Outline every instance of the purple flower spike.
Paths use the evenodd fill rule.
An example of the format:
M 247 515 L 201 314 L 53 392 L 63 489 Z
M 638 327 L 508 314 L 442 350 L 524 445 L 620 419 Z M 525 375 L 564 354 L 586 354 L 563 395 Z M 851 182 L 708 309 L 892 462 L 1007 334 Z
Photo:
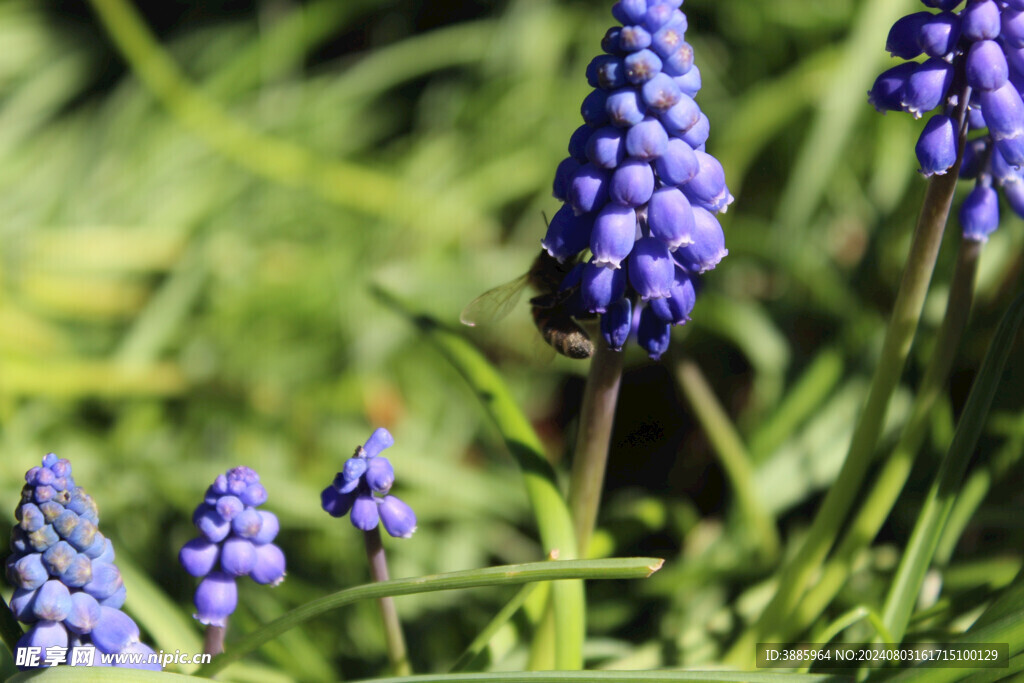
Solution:
M 587 82 L 608 94 L 603 107 L 611 125 L 600 129 L 591 126 L 584 145 L 579 128 L 570 141 L 570 157 L 582 164 L 578 169 L 563 160 L 552 188 L 574 214 L 590 217 L 586 239 L 565 239 L 562 221 L 553 221 L 542 245 L 566 267 L 559 290 L 569 292 L 563 310 L 570 317 L 599 315 L 600 331 L 610 349 L 620 350 L 645 316 L 644 348 L 657 359 L 668 342 L 667 326 L 687 321 L 696 299 L 689 273 L 710 270 L 727 254 L 721 227 L 712 214 L 725 211 L 732 200 L 721 164 L 706 151 L 712 125 L 694 98 L 701 87 L 701 71 L 693 64 L 694 52 L 685 39 L 688 22 L 680 0 L 620 0 L 611 12 L 624 26 L 610 29 L 600 44 L 605 53 L 593 58 L 586 70 Z M 910 66 L 878 95 L 894 109 L 899 109 L 908 78 L 920 69 Z M 928 38 L 936 44 L 960 25 L 924 11 L 916 22 L 932 24 Z M 918 34 L 907 20 L 905 29 L 893 30 L 901 43 L 911 42 L 916 55 Z M 595 117 L 586 113 L 585 120 L 594 124 Z M 922 90 L 929 82 L 920 75 Z M 673 289 L 680 299 L 671 303 Z
M 414 512 L 409 506 L 395 496 L 388 495 L 379 500 L 379 513 L 382 524 L 390 536 L 398 538 L 411 538 L 417 527 L 417 520 Z
M 226 627 L 228 618 L 234 611 L 237 606 L 237 586 L 235 578 L 223 572 L 212 572 L 201 581 L 195 593 L 194 600 L 197 610 L 194 617 L 205 625 Z
M 638 240 L 629 258 L 629 282 L 644 301 L 652 298 L 669 296 L 674 277 L 675 266 L 666 243 L 654 238 L 643 238 Z
M 387 494 L 394 482 L 394 469 L 387 459 L 378 456 L 366 458 L 367 468 L 356 481 L 357 488 L 347 505 L 334 507 L 325 504 L 324 508 L 334 516 L 342 516 L 351 511 L 351 524 L 363 531 L 372 531 L 383 521 L 386 530 L 394 536 L 408 537 L 415 528 L 415 516 L 407 505 L 390 495 L 379 497 L 373 494 Z M 275 579 L 274 571 L 276 552 L 256 547 L 256 565 L 250 574 L 257 581 L 272 583 Z M 276 517 L 273 522 L 264 521 L 264 526 L 270 526 L 276 535 Z M 325 499 L 334 487 L 330 486 L 324 492 Z M 283 575 L 283 556 L 280 569 Z M 271 534 L 266 541 L 273 539 Z M 392 438 L 388 445 L 394 443 Z
M 970 193 L 961 207 L 959 218 L 963 229 L 963 238 L 983 243 L 988 240 L 988 236 L 999 226 L 998 197 L 994 189 L 979 182 Z
M 957 153 L 957 145 L 955 124 L 951 118 L 945 115 L 938 114 L 929 119 L 918 141 L 916 148 L 917 157 L 921 165 L 920 172 L 927 177 L 933 175 L 943 175 L 955 164 Z
M 590 313 L 604 313 L 610 304 L 624 295 L 626 286 L 626 277 L 623 269 L 607 268 L 594 264 L 593 260 L 584 267 L 582 274 L 581 292 L 584 308 Z

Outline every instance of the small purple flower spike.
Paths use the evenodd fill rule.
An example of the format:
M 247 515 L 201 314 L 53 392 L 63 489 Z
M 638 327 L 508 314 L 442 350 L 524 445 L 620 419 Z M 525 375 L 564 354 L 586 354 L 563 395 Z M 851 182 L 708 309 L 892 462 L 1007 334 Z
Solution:
M 388 459 L 380 456 L 381 452 L 395 443 L 392 436 L 385 428 L 377 428 L 365 445 L 356 450 L 356 454 L 345 463 L 343 470 L 321 494 L 322 508 L 333 516 L 340 517 L 350 514 L 352 525 L 363 531 L 370 531 L 383 524 L 385 530 L 393 537 L 409 538 L 416 529 L 416 518 L 411 508 L 399 499 L 389 493 L 395 479 L 393 467 Z
M 185 543 L 179 554 L 179 561 L 187 573 L 202 580 L 197 588 L 194 599 L 197 609 L 195 618 L 205 625 L 223 627 L 237 604 L 236 577 L 248 576 L 260 584 L 278 585 L 285 576 L 284 553 L 273 543 L 279 530 L 278 518 L 269 511 L 256 509 L 267 500 L 267 492 L 256 472 L 250 468 L 242 466 L 233 468 L 218 476 L 207 491 L 204 500 L 196 509 L 192 519 L 201 535 Z M 265 562 L 266 557 L 275 557 L 275 562 Z
M 600 44 L 605 53 L 592 59 L 585 74 L 593 89 L 580 108 L 585 123 L 569 138 L 570 157 L 558 166 L 553 184 L 554 196 L 564 203 L 555 218 L 567 210 L 590 219 L 585 229 L 568 230 L 566 220 L 553 220 L 541 245 L 561 262 L 573 263 L 572 277 L 577 278 L 582 264 L 581 284 L 565 307 L 572 316 L 598 316 L 602 336 L 610 349 L 621 350 L 630 335 L 633 319 L 649 308 L 660 313 L 647 314 L 642 343 L 652 357 L 659 357 L 667 345 L 670 325 L 687 322 L 695 300 L 692 277 L 711 269 L 727 254 L 722 228 L 712 214 L 723 213 L 733 201 L 721 164 L 705 148 L 712 126 L 694 99 L 702 85 L 692 46 L 684 39 L 689 24 L 678 0 L 619 0 L 611 12 L 622 25 L 608 30 Z M 907 57 L 920 55 L 919 32 L 927 30 L 932 51 L 960 35 L 960 20 L 925 12 L 894 29 L 891 41 L 894 50 Z M 907 66 L 877 86 L 876 100 L 883 109 L 899 109 L 910 79 L 919 69 Z M 915 77 L 914 101 L 920 108 L 942 95 L 945 72 L 937 65 Z M 681 267 L 689 296 L 679 305 L 668 305 Z M 336 512 L 349 503 L 328 494 L 324 503 Z M 572 286 L 567 275 L 562 288 Z M 584 257 L 588 246 L 593 258 Z
M 923 176 L 942 175 L 957 164 L 958 130 L 954 115 L 969 88 L 966 123 L 973 136 L 966 145 L 959 176 L 978 179 L 978 186 L 968 195 L 959 214 L 964 238 L 984 242 L 998 226 L 1000 189 L 1014 211 L 1024 210 L 1020 168 L 1024 163 L 1024 6 L 1020 0 L 969 0 L 961 6 L 962 0 L 922 0 L 924 6 L 938 11 L 919 11 L 897 20 L 889 34 L 886 47 L 894 57 L 904 60 L 918 60 L 922 52 L 929 58 L 922 61 L 905 61 L 881 74 L 868 94 L 869 102 L 881 111 L 905 110 L 917 118 L 939 107 L 940 111 L 929 118 L 915 147 Z
M 15 512 L 17 521 L 11 535 L 11 554 L 7 559 L 7 577 L 15 589 L 9 605 L 15 618 L 32 627 L 19 639 L 17 647 L 46 647 L 94 646 L 106 654 L 121 654 L 141 648 L 139 626 L 120 609 L 127 592 L 114 558 L 113 545 L 98 530 L 99 517 L 96 505 L 86 492 L 75 484 L 70 463 L 50 453 L 43 458 L 41 466 L 31 468 L 26 474 L 20 503 Z M 144 669 L 151 665 L 135 665 Z

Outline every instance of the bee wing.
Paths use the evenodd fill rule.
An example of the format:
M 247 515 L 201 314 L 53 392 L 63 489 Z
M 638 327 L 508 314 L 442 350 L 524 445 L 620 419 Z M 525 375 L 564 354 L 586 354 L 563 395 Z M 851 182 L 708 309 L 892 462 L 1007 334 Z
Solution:
M 507 316 L 516 305 L 528 281 L 529 274 L 527 273 L 509 282 L 489 290 L 477 297 L 464 308 L 459 316 L 462 324 L 470 326 L 495 322 Z
M 534 361 L 539 365 L 547 365 L 554 361 L 557 354 L 555 348 L 545 341 L 542 335 L 539 331 L 535 331 L 535 333 L 531 335 L 530 354 Z

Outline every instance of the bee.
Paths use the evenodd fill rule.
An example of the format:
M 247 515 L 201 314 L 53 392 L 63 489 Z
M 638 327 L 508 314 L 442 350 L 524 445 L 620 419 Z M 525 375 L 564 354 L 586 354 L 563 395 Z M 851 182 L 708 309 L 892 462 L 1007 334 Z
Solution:
M 577 288 L 560 290 L 561 283 L 573 267 L 573 262 L 561 263 L 542 249 L 526 273 L 509 282 L 491 289 L 477 297 L 464 308 L 459 320 L 468 327 L 497 321 L 507 316 L 515 306 L 527 285 L 532 286 L 539 294 L 530 299 L 531 310 L 535 325 L 544 341 L 553 349 L 563 355 L 575 359 L 589 358 L 593 353 L 594 347 L 588 335 L 569 313 L 566 302 Z

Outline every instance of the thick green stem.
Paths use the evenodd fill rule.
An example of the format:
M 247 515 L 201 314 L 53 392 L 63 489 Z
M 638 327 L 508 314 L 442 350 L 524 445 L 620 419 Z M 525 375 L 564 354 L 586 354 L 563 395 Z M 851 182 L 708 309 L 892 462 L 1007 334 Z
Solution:
M 760 554 L 766 562 L 774 561 L 779 549 L 779 540 L 773 517 L 761 503 L 754 485 L 754 469 L 741 438 L 699 368 L 694 362 L 685 359 L 678 362 L 677 374 L 681 386 L 693 411 L 711 442 L 735 495 L 739 514 L 752 539 L 758 544 Z
M 918 325 L 944 231 L 957 181 L 964 140 L 963 120 L 969 89 L 961 91 L 956 120 L 961 124 L 960 149 L 957 163 L 944 175 L 931 177 L 916 226 L 908 257 L 866 403 L 856 425 L 847 455 L 835 482 L 828 492 L 800 548 L 778 574 L 775 594 L 754 626 L 742 635 L 727 655 L 727 662 L 752 666 L 754 645 L 760 640 L 770 640 L 785 630 L 785 618 L 793 612 L 809 581 L 829 552 L 867 474 L 891 397 L 900 379 Z
M 384 627 L 387 651 L 393 674 L 397 676 L 411 675 L 412 672 L 402 631 L 401 625 L 393 599 L 389 597 L 380 597 L 378 601 Z M 379 526 L 364 533 L 365 546 L 373 582 L 385 582 L 390 580 L 385 553 L 382 542 Z
M 981 244 L 972 240 L 961 240 L 944 317 L 935 348 L 916 395 L 910 417 L 893 452 L 885 462 L 871 490 L 832 557 L 825 564 L 819 581 L 802 599 L 794 616 L 786 621 L 785 637 L 801 632 L 824 610 L 845 583 L 855 556 L 874 539 L 890 512 L 904 486 L 916 456 L 921 447 L 933 408 L 945 385 L 970 314 Z
M 586 557 L 589 541 L 596 524 L 607 461 L 609 445 L 623 367 L 623 353 L 609 350 L 604 343 L 598 342 L 592 361 L 583 397 L 570 486 L 569 503 L 574 522 L 579 556 Z

